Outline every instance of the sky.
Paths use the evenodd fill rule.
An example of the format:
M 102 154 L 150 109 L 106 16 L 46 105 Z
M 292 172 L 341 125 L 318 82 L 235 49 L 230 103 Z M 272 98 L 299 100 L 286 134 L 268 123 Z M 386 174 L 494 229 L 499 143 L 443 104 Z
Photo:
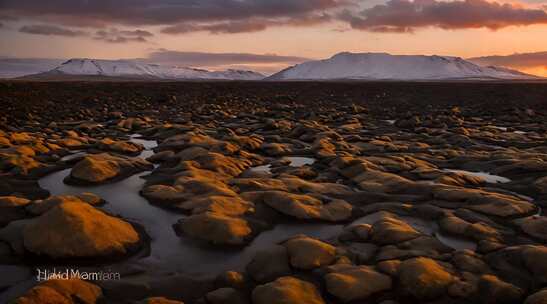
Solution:
M 136 59 L 163 64 L 198 67 L 213 70 L 236 68 L 256 70 L 268 74 L 307 60 L 328 58 L 339 52 L 384 52 L 395 54 L 447 55 L 468 58 L 479 64 L 504 66 L 547 77 L 547 0 L 323 0 L 42 0 L 0 0 L 0 60 L 19 58 L 52 59 L 61 60 L 73 58 L 120 59 Z

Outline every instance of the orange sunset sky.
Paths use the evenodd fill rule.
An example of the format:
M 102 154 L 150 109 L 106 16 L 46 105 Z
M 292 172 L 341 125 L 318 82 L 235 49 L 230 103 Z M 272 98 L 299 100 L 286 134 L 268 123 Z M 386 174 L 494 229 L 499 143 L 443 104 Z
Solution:
M 504 66 L 547 77 L 547 0 L 538 0 L 502 2 L 479 0 L 450 1 L 420 0 L 359 1 L 355 0 L 277 0 L 204 0 L 200 1 L 152 0 L 85 1 L 79 0 L 0 0 L 0 56 L 6 58 L 53 58 L 64 59 L 79 57 L 108 59 L 137 58 L 153 62 L 215 69 L 234 68 L 246 68 L 271 73 L 308 59 L 327 58 L 340 51 L 363 52 L 387 52 L 393 54 L 430 54 L 460 56 L 484 65 L 493 64 Z M 486 57 L 499 54 L 503 57 Z

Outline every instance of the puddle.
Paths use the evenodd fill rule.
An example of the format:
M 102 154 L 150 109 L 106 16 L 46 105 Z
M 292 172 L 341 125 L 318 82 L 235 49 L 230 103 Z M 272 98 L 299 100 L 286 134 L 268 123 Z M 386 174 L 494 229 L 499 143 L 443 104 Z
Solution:
M 506 195 L 513 196 L 525 201 L 532 203 L 535 201 L 534 198 L 518 193 L 508 190 L 504 189 L 488 187 L 487 187 L 482 188 L 486 191 L 504 194 Z
M 282 157 L 281 160 L 288 160 L 290 161 L 289 166 L 294 167 L 301 167 L 305 165 L 311 165 L 315 163 L 316 159 L 308 157 L 303 157 L 296 156 L 292 157 Z M 270 164 L 266 164 L 268 165 L 262 165 L 254 167 L 249 169 L 251 172 L 262 173 L 271 173 L 271 169 L 272 169 Z
M 509 129 L 507 127 L 493 126 L 487 126 L 489 127 L 500 130 L 505 132 Z
M 156 148 L 158 146 L 157 141 L 153 140 L 146 140 L 139 138 L 142 136 L 139 134 L 133 134 L 132 136 L 131 134 L 129 141 L 134 143 L 143 145 L 144 149 L 139 156 L 140 157 L 144 159 L 145 159 L 153 155 L 154 153 L 152 149 Z
M 314 158 L 304 157 L 283 157 L 283 159 L 286 159 L 290 161 L 292 163 L 288 164 L 293 167 L 301 167 L 305 165 L 310 165 L 314 164 L 316 160 Z
M 449 172 L 460 173 L 471 176 L 483 178 L 487 183 L 507 183 L 511 182 L 511 180 L 507 178 L 501 176 L 493 175 L 489 173 L 485 172 L 474 172 L 462 170 L 459 170 L 445 169 L 444 172 Z
M 447 246 L 457 250 L 469 250 L 476 251 L 478 245 L 474 242 L 466 239 L 445 234 L 440 231 L 438 231 L 434 233 L 434 235 L 440 242 Z
M 69 161 L 75 159 L 79 157 L 82 157 L 88 154 L 87 153 L 86 151 L 77 151 L 77 152 L 65 156 L 60 159 L 62 161 Z
M 269 164 L 267 165 L 263 165 L 254 167 L 249 169 L 249 171 L 259 173 L 271 173 L 271 165 Z
M 154 156 L 154 152 L 151 150 L 143 150 L 139 156 L 138 157 L 145 159 L 146 159 L 152 156 L 153 154 Z
M 141 135 L 139 134 L 133 134 L 132 136 L 131 134 L 129 141 L 134 143 L 143 145 L 145 149 L 146 150 L 150 150 L 158 146 L 157 141 L 153 140 L 149 140 L 141 139 Z

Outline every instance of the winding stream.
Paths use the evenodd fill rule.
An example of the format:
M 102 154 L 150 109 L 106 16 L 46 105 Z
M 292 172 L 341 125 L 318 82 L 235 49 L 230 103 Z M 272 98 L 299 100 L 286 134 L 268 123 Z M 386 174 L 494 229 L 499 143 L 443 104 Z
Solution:
M 172 227 L 183 215 L 164 210 L 151 204 L 138 194 L 146 181 L 140 177 L 149 173 L 145 172 L 135 175 L 116 183 L 90 187 L 77 187 L 64 184 L 63 180 L 70 172 L 70 168 L 47 176 L 39 181 L 43 188 L 50 190 L 52 195 L 71 194 L 79 194 L 83 192 L 90 192 L 100 196 L 109 203 L 99 207 L 108 212 L 144 226 L 151 239 L 151 255 L 138 262 L 150 272 L 165 271 L 181 271 L 188 272 L 197 271 L 207 273 L 217 273 L 223 270 L 242 270 L 251 259 L 256 251 L 301 233 L 320 238 L 334 237 L 343 229 L 343 225 L 311 224 L 279 224 L 273 229 L 262 233 L 249 245 L 242 249 L 229 249 L 221 250 L 209 248 L 191 240 L 178 237 Z
M 142 225 L 151 238 L 151 252 L 149 256 L 139 259 L 131 259 L 127 263 L 138 265 L 148 274 L 156 274 L 174 272 L 216 274 L 226 270 L 243 270 L 253 257 L 256 252 L 298 234 L 305 234 L 312 237 L 327 239 L 335 237 L 342 232 L 344 225 L 317 223 L 285 223 L 276 225 L 272 230 L 264 231 L 259 235 L 247 246 L 243 248 L 235 248 L 215 249 L 189 239 L 178 237 L 171 226 L 185 216 L 154 206 L 138 194 L 146 182 L 142 177 L 150 172 L 144 172 L 132 176 L 116 183 L 83 187 L 67 185 L 63 183 L 63 179 L 69 174 L 71 169 L 67 169 L 49 175 L 39 180 L 39 184 L 53 195 L 72 194 L 79 194 L 83 192 L 92 192 L 109 202 L 100 208 L 110 213 Z M 475 248 L 475 243 L 447 236 L 440 235 L 434 224 L 414 217 L 401 217 L 415 228 L 429 235 L 435 235 L 445 244 L 456 249 Z M 138 156 L 145 158 L 153 155 L 152 149 L 157 146 L 157 142 L 144 140 L 132 135 L 131 141 L 143 144 L 146 149 Z M 303 157 L 285 157 L 291 161 L 290 165 L 295 167 L 313 163 L 315 159 Z M 377 214 L 371 214 L 356 221 L 353 223 L 373 223 L 377 218 Z
M 70 174 L 70 168 L 49 175 L 39 180 L 40 187 L 50 191 L 52 195 L 77 194 L 84 192 L 92 192 L 109 202 L 100 208 L 110 213 L 142 225 L 151 238 L 151 252 L 149 256 L 134 262 L 141 266 L 149 273 L 181 271 L 187 273 L 195 272 L 216 274 L 224 270 L 243 270 L 256 252 L 260 250 L 298 234 L 306 234 L 313 237 L 322 238 L 329 238 L 335 236 L 342 231 L 344 225 L 314 224 L 305 223 L 299 224 L 293 223 L 279 224 L 273 229 L 262 233 L 243 249 L 226 249 L 222 250 L 210 248 L 194 241 L 176 236 L 172 227 L 183 215 L 171 212 L 148 203 L 146 199 L 139 195 L 139 191 L 143 188 L 145 181 L 142 177 L 150 172 L 144 172 L 132 176 L 116 183 L 82 187 L 63 184 L 63 179 Z M 130 141 L 144 145 L 145 149 L 138 157 L 145 158 L 153 155 L 152 149 L 158 145 L 155 141 L 144 140 L 132 135 Z M 287 157 L 291 162 L 291 166 L 300 166 L 313 163 L 313 159 L 301 157 Z M 83 152 L 76 152 L 81 157 Z

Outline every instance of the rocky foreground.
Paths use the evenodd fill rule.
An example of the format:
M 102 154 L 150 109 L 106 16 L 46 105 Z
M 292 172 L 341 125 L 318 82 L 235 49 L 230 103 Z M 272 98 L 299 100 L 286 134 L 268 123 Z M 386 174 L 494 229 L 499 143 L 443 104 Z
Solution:
M 243 88 L 222 100 L 233 98 L 234 102 L 208 100 L 212 83 L 200 99 L 185 100 L 171 94 L 158 99 L 138 94 L 129 102 L 64 88 L 54 97 L 44 95 L 44 104 L 52 105 L 38 110 L 42 100 L 16 88 L 3 96 L 12 112 L 3 116 L 0 140 L 0 273 L 0 301 L 19 303 L 349 303 L 547 303 L 547 219 L 541 209 L 547 205 L 547 112 L 541 101 L 499 104 L 463 101 L 396 105 L 389 89 L 370 103 L 347 99 L 342 91 L 323 89 L 321 99 L 278 101 L 281 97 L 275 93 L 253 95 Z M 187 270 L 176 269 L 176 262 L 145 262 L 163 248 L 154 224 L 116 205 L 127 203 L 131 212 L 148 207 L 174 216 L 166 233 L 177 239 L 169 247 L 184 260 L 188 244 L 194 244 L 205 257 Z M 122 277 L 112 281 L 73 279 L 35 282 L 36 268 L 115 269 Z M 258 247 L 242 265 L 227 270 L 205 271 L 210 253 L 231 255 Z M 261 237 L 286 225 L 297 228 L 266 244 Z M 45 178 L 65 172 L 58 180 L 69 193 L 46 187 Z M 124 182 L 138 175 L 144 180 L 138 190 L 126 188 Z M 120 201 L 105 200 L 100 190 L 119 192 Z M 146 202 L 124 202 L 138 191 Z M 63 105 L 61 98 L 76 99 Z M 450 100 L 449 88 L 442 99 Z M 318 233 L 323 228 L 334 233 Z M 87 99 L 91 106 L 81 107 Z

